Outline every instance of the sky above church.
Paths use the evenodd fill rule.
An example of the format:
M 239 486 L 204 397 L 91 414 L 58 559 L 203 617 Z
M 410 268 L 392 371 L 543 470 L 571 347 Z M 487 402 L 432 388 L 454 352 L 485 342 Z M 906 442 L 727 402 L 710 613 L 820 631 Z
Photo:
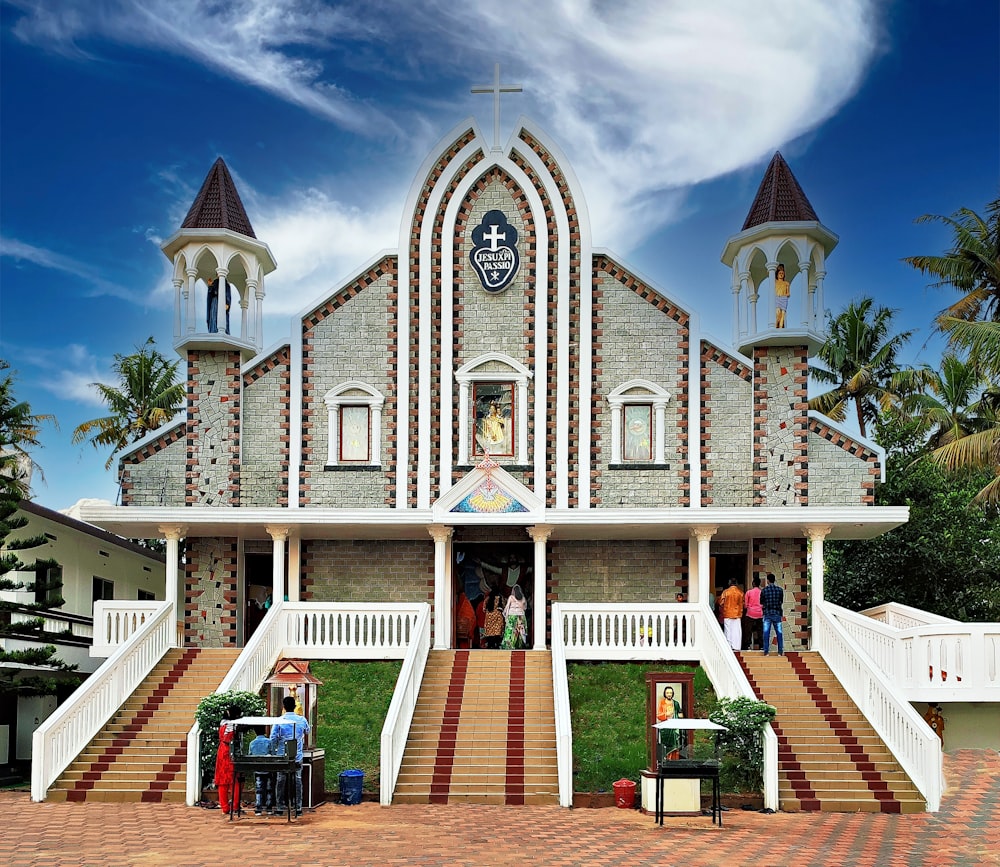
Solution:
M 562 150 L 584 191 L 596 247 L 609 249 L 668 296 L 699 315 L 707 331 L 726 346 L 731 342 L 730 271 L 718 260 L 726 239 L 740 230 L 769 158 L 780 149 L 823 223 L 841 238 L 827 265 L 826 306 L 835 313 L 865 294 L 896 310 L 898 328 L 914 330 L 904 361 L 937 363 L 942 345 L 931 329 L 932 316 L 953 298 L 900 261 L 906 255 L 944 252 L 950 237 L 945 227 L 914 222 L 921 214 L 983 209 L 998 193 L 1000 149 L 1000 13 L 994 0 L 706 0 L 672 4 L 656 0 L 508 0 L 498 3 L 295 0 L 0 0 L 0 354 L 17 372 L 17 395 L 60 423 L 43 429 L 35 501 L 60 510 L 85 497 L 117 499 L 116 474 L 103 468 L 108 452 L 70 443 L 74 426 L 105 413 L 91 383 L 109 379 L 114 353 L 128 354 L 150 337 L 173 359 L 171 272 L 159 245 L 178 229 L 213 161 L 221 155 L 230 168 L 258 238 L 269 244 L 279 267 L 267 280 L 265 347 L 289 339 L 291 316 L 325 295 L 382 250 L 396 248 L 405 196 L 430 149 L 460 122 L 473 115 L 489 140 L 493 134 L 493 100 L 469 90 L 491 82 L 498 61 L 503 82 L 524 88 L 502 98 L 501 139 L 506 140 L 519 116 L 531 118 Z

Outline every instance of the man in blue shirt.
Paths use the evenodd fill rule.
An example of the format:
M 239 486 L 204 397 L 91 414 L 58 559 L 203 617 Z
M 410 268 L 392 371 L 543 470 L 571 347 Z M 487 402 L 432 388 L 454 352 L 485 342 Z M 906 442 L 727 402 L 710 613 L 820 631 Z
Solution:
M 773 624 L 777 638 L 778 648 L 778 655 L 783 656 L 783 641 L 782 620 L 783 590 L 775 584 L 775 577 L 774 573 L 767 573 L 767 585 L 760 591 L 760 603 L 763 610 L 763 655 L 768 655 L 770 644 L 770 631 Z
M 282 716 L 283 722 L 273 725 L 270 737 L 273 755 L 285 755 L 285 743 L 293 740 L 297 743 L 296 752 L 295 788 L 294 803 L 296 817 L 302 816 L 302 768 L 304 737 L 310 730 L 309 722 L 302 715 L 295 713 L 295 698 L 287 695 L 282 701 L 285 712 Z M 287 774 L 279 772 L 276 789 L 277 801 L 279 814 L 287 809 L 286 793 L 287 783 Z
M 273 813 L 274 807 L 275 780 L 273 773 L 265 772 L 255 772 L 255 815 L 260 816 L 265 809 L 268 813 Z M 264 726 L 255 726 L 256 736 L 250 744 L 248 750 L 249 756 L 271 756 L 271 744 L 269 739 L 264 736 Z

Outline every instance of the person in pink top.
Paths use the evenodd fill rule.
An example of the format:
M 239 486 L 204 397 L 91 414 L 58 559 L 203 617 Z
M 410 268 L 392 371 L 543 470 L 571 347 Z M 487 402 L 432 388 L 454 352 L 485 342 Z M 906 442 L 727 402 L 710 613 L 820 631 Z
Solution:
M 760 603 L 761 581 L 759 577 L 753 577 L 752 588 L 745 594 L 744 601 L 745 612 L 743 634 L 743 650 L 754 649 L 754 639 L 756 639 L 758 649 L 763 647 L 763 610 Z

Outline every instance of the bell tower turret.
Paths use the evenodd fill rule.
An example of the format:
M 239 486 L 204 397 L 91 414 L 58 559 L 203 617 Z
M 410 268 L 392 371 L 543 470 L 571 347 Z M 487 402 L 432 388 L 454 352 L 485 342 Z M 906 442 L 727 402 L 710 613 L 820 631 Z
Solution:
M 175 293 L 174 324 L 174 348 L 184 357 L 189 350 L 238 351 L 244 362 L 262 350 L 262 322 L 265 276 L 275 270 L 276 264 L 268 246 L 258 241 L 226 164 L 220 156 L 212 167 L 179 230 L 162 245 L 163 252 L 172 262 Z
M 733 315 L 733 344 L 750 355 L 754 346 L 808 346 L 808 354 L 814 354 L 823 341 L 823 282 L 826 275 L 826 258 L 839 241 L 839 237 L 821 224 L 813 208 L 781 154 L 776 152 L 766 171 L 741 231 L 729 239 L 722 254 L 722 261 L 732 269 Z

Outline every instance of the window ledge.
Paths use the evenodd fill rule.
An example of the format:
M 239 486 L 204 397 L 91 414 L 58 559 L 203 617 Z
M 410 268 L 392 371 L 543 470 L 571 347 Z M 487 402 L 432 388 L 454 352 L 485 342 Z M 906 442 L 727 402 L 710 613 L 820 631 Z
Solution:
M 630 462 L 626 463 L 615 463 L 606 465 L 609 471 L 626 471 L 630 470 L 639 471 L 656 471 L 669 470 L 672 466 L 668 463 L 653 463 Z
M 380 471 L 384 468 L 380 465 L 358 464 L 339 464 L 333 465 L 327 464 L 323 466 L 325 472 L 336 472 L 369 471 L 367 472 Z

